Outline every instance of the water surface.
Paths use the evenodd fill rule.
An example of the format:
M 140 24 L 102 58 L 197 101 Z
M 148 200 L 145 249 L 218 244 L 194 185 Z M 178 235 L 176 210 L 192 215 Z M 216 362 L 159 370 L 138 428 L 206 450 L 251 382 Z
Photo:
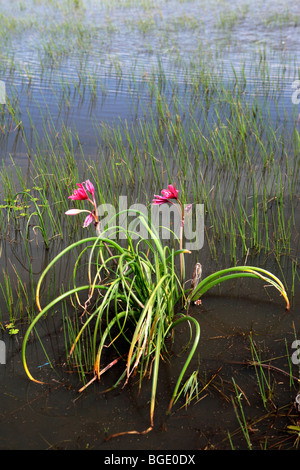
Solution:
M 300 7 L 298 1 L 176 1 L 125 1 L 101 2 L 87 0 L 83 2 L 14 2 L 1 1 L 1 25 L 0 77 L 5 83 L 9 100 L 17 112 L 10 132 L 3 132 L 0 139 L 3 168 L 14 170 L 12 163 L 25 174 L 30 174 L 32 163 L 28 149 L 48 148 L 47 136 L 57 134 L 58 147 L 64 155 L 60 138 L 65 129 L 75 135 L 73 151 L 80 169 L 83 157 L 101 161 L 99 155 L 105 155 L 107 142 L 100 129 L 113 131 L 125 122 L 137 129 L 140 122 L 148 122 L 157 104 L 153 83 L 163 88 L 171 110 L 176 109 L 188 130 L 192 121 L 188 112 L 194 99 L 199 105 L 194 116 L 202 122 L 204 97 L 190 94 L 191 85 L 206 76 L 212 98 L 209 102 L 209 122 L 213 122 L 217 111 L 225 120 L 229 118 L 228 97 L 235 96 L 237 84 L 244 83 L 243 104 L 259 103 L 264 111 L 268 107 L 266 120 L 278 134 L 299 128 L 299 105 L 292 102 L 293 84 L 299 77 L 300 23 Z M 144 436 L 127 436 L 106 442 L 105 438 L 111 433 L 134 429 L 142 431 L 149 426 L 149 408 L 150 384 L 145 383 L 140 396 L 134 379 L 125 389 L 102 394 L 118 374 L 112 369 L 100 384 L 92 384 L 82 395 L 77 394 L 80 386 L 77 375 L 66 371 L 63 355 L 62 321 L 56 310 L 41 327 L 41 336 L 57 361 L 56 373 L 50 370 L 36 342 L 29 344 L 28 359 L 34 373 L 50 379 L 50 386 L 39 386 L 28 381 L 21 362 L 20 349 L 25 325 L 20 325 L 20 335 L 10 336 L 4 328 L 0 335 L 6 346 L 6 365 L 0 365 L 0 449 L 11 449 L 175 449 L 230 448 L 227 431 L 233 434 L 239 428 L 232 404 L 232 377 L 236 378 L 249 401 L 244 404 L 250 416 L 264 415 L 259 395 L 255 371 L 240 364 L 251 359 L 249 344 L 250 333 L 264 353 L 264 359 L 279 358 L 275 365 L 288 372 L 287 351 L 300 328 L 297 312 L 299 301 L 299 282 L 296 286 L 292 313 L 285 313 L 283 298 L 254 282 L 236 283 L 208 296 L 199 307 L 193 306 L 191 313 L 200 319 L 201 343 L 192 365 L 199 368 L 199 378 L 203 386 L 215 375 L 213 385 L 204 390 L 198 403 L 185 409 L 183 400 L 169 418 L 165 413 L 174 382 L 185 356 L 181 354 L 187 333 L 183 330 L 172 350 L 171 359 L 161 367 L 154 431 Z M 25 280 L 30 276 L 27 254 L 17 232 L 4 232 L 2 226 L 1 243 L 1 267 L 14 279 L 14 263 Z M 35 283 L 49 261 L 69 240 L 58 240 L 46 251 L 41 242 L 30 244 L 31 261 Z M 273 424 L 266 418 L 253 439 L 259 449 L 267 436 L 274 445 L 286 436 L 287 419 L 283 420 L 279 414 Z M 263 256 L 253 262 L 260 262 L 292 286 L 291 258 L 299 259 L 299 238 L 295 235 L 292 254 L 277 263 L 271 256 L 266 265 Z M 277 406 L 291 408 L 297 387 L 291 387 L 287 376 L 278 373 L 273 380 Z M 201 258 L 206 275 L 217 266 L 206 244 L 201 253 L 192 253 L 188 270 Z M 216 185 L 219 178 L 224 191 L 235 183 L 221 171 L 217 174 L 208 166 L 205 176 Z M 72 268 L 70 263 L 59 268 L 55 275 L 58 288 Z M 7 127 L 10 117 L 7 107 L 2 107 L 1 128 Z M 179 173 L 178 163 L 170 151 L 168 155 L 174 176 Z M 153 181 L 140 182 L 146 194 L 153 194 Z M 238 434 L 233 441 L 238 448 L 247 448 L 242 435 Z M 3 296 L 1 311 L 3 325 L 9 321 Z M 181 106 L 177 109 L 171 94 L 178 96 Z M 240 188 L 247 184 L 247 175 L 241 175 Z M 141 193 L 134 187 L 131 194 L 134 201 Z M 22 122 L 25 134 L 18 132 L 17 122 Z M 123 182 L 123 191 L 130 194 L 130 188 Z M 295 206 L 295 220 L 299 222 L 299 210 Z M 279 165 L 283 164 L 279 148 L 277 156 Z M 218 94 L 218 83 L 222 83 L 222 94 Z M 261 175 L 262 164 L 258 163 L 257 173 Z M 0 194 L 1 203 L 5 203 L 3 190 Z

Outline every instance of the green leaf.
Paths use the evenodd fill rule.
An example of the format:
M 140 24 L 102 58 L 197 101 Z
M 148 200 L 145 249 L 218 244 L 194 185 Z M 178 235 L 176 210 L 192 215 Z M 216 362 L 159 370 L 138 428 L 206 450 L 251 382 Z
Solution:
M 11 335 L 15 335 L 19 333 L 19 329 L 13 328 L 9 330 L 9 334 Z

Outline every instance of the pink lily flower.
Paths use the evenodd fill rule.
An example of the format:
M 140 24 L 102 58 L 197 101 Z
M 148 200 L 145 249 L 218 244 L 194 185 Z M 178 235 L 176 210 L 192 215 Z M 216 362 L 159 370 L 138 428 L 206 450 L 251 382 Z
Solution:
M 78 209 L 71 209 L 65 212 L 66 215 L 77 215 L 81 212 L 86 212 Z
M 84 184 L 77 184 L 78 188 L 79 189 L 74 190 L 73 194 L 70 197 L 69 195 L 69 199 L 76 200 L 84 200 L 89 199 L 88 195 L 83 185 Z
M 91 224 L 93 221 L 96 228 L 99 222 L 98 217 L 97 207 L 94 194 L 95 194 L 95 190 L 93 185 L 90 180 L 86 180 L 85 182 L 81 183 L 77 183 L 78 189 L 74 190 L 73 194 L 69 198 L 73 200 L 87 200 L 93 205 L 94 209 L 93 211 L 75 209 L 71 209 L 65 212 L 66 215 L 76 215 L 82 212 L 86 212 L 89 214 L 86 218 L 83 225 L 84 228 Z M 87 191 L 92 195 L 93 200 L 88 196 Z
M 94 221 L 94 214 L 91 212 L 86 218 L 83 225 L 83 228 L 85 228 L 89 225 Z
M 181 217 L 180 236 L 180 248 L 182 251 L 183 245 L 183 232 L 185 212 L 182 204 L 178 198 L 178 190 L 176 190 L 175 185 L 170 184 L 167 189 L 160 190 L 162 195 L 154 195 L 154 199 L 152 201 L 152 205 L 161 205 L 165 203 L 170 203 L 176 205 L 172 200 L 174 198 L 181 208 L 178 207 L 179 212 Z M 181 276 L 181 280 L 183 281 L 183 253 L 180 253 Z
M 86 212 L 89 214 L 86 218 L 83 225 L 83 228 L 87 227 L 89 224 L 95 220 L 95 216 L 94 212 L 95 211 L 91 212 L 87 210 L 71 209 L 65 212 L 66 215 L 77 215 L 82 212 Z
M 91 193 L 94 198 L 94 194 L 95 190 L 93 185 L 90 180 L 86 180 L 85 183 L 84 183 L 87 190 L 87 191 Z
M 168 185 L 168 189 L 164 189 L 161 191 L 162 195 L 168 199 L 177 199 L 178 191 L 175 187 L 175 183 L 174 185 Z
M 158 195 L 154 195 L 154 198 L 152 202 L 155 205 L 160 205 L 165 203 L 170 202 L 169 199 L 174 199 L 178 200 L 178 190 L 176 190 L 175 185 L 176 184 L 172 185 L 168 185 L 168 189 L 164 189 L 161 191 L 162 195 L 163 196 Z
M 154 205 L 159 205 L 169 202 L 167 198 L 159 195 L 154 195 L 154 200 L 153 198 L 152 202 Z

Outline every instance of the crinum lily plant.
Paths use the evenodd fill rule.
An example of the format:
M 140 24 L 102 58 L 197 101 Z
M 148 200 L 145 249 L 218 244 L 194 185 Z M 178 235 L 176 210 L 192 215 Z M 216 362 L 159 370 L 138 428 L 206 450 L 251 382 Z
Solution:
M 126 384 L 132 376 L 138 373 L 140 388 L 145 377 L 151 377 L 152 383 L 150 402 L 150 425 L 143 431 L 127 431 L 133 433 L 146 433 L 154 427 L 154 412 L 160 364 L 161 358 L 169 352 L 165 341 L 170 337 L 175 341 L 175 329 L 179 324 L 186 323 L 194 328 L 187 329 L 193 335 L 192 342 L 187 336 L 187 341 L 191 346 L 187 358 L 177 379 L 170 401 L 168 412 L 181 394 L 183 378 L 199 343 L 200 337 L 200 321 L 188 313 L 190 302 L 200 303 L 202 296 L 210 289 L 224 281 L 240 277 L 248 277 L 260 279 L 275 287 L 285 299 L 287 309 L 289 309 L 289 301 L 283 285 L 279 279 L 264 269 L 248 266 L 226 268 L 201 279 L 202 269 L 200 262 L 196 263 L 191 281 L 184 280 L 184 256 L 190 253 L 183 247 L 184 223 L 185 210 L 178 197 L 179 191 L 171 184 L 152 200 L 153 205 L 172 204 L 177 205 L 181 218 L 181 229 L 178 249 L 163 245 L 150 221 L 142 213 L 137 211 L 137 219 L 145 228 L 151 239 L 144 239 L 139 235 L 133 240 L 132 234 L 121 227 L 114 225 L 100 229 L 100 223 L 95 195 L 95 189 L 91 181 L 87 180 L 77 187 L 69 198 L 73 201 L 87 201 L 91 209 L 72 208 L 65 213 L 72 216 L 88 213 L 84 220 L 83 227 L 94 225 L 96 234 L 76 241 L 66 248 L 51 261 L 40 277 L 36 292 L 36 300 L 39 312 L 33 320 L 25 335 L 22 348 L 23 363 L 28 377 L 35 382 L 44 383 L 42 379 L 34 378 L 28 368 L 26 357 L 26 347 L 29 336 L 34 330 L 37 323 L 55 306 L 68 298 L 77 299 L 80 316 L 76 309 L 74 315 L 79 315 L 78 328 L 72 336 L 67 353 L 67 361 L 72 367 L 72 357 L 77 367 L 79 362 L 83 384 L 79 392 L 84 391 L 92 382 L 100 380 L 105 371 L 117 363 L 123 362 L 119 378 L 111 388 Z M 59 262 L 73 250 L 77 253 L 71 287 L 41 308 L 41 287 L 47 273 Z M 75 279 L 81 262 L 87 253 L 87 282 L 78 286 Z M 125 231 L 127 239 L 127 248 L 118 243 L 111 235 Z M 119 353 L 118 343 L 121 339 L 128 346 L 126 355 Z M 103 351 L 111 350 L 111 361 L 104 362 Z M 176 272 L 176 257 L 180 257 L 180 277 Z M 83 306 L 79 297 L 84 292 L 86 296 L 86 301 Z M 91 339 L 88 345 L 86 337 Z
M 93 211 L 76 209 L 76 208 L 66 211 L 65 215 L 77 215 L 81 213 L 85 212 L 89 214 L 85 219 L 83 226 L 85 228 L 89 226 L 93 222 L 95 227 L 99 227 L 99 220 L 96 201 L 95 200 L 95 190 L 93 184 L 89 181 L 91 180 L 87 180 L 83 183 L 77 183 L 78 189 L 74 190 L 73 194 L 68 199 L 75 200 L 86 200 L 90 202 L 93 207 Z M 88 192 L 91 194 L 92 199 L 89 197 Z

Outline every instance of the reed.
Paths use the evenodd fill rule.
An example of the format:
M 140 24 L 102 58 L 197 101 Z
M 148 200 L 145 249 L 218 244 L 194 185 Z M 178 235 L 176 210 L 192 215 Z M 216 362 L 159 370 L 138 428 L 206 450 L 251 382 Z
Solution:
M 233 377 L 232 379 L 234 387 L 235 393 L 236 394 L 234 398 L 232 398 L 232 402 L 234 409 L 240 428 L 241 429 L 247 444 L 248 450 L 252 450 L 253 447 L 252 444 L 250 437 L 247 420 L 245 414 L 242 402 L 243 392 L 240 390 L 235 381 Z
M 100 127 L 96 124 L 94 135 L 106 174 L 105 182 L 111 195 L 122 187 L 122 182 L 132 188 L 141 185 L 141 176 L 145 174 L 145 168 L 153 186 L 159 185 L 162 171 L 170 178 L 172 174 L 178 172 L 178 182 L 187 199 L 192 192 L 195 198 L 206 201 L 208 222 L 211 227 L 210 238 L 220 242 L 225 256 L 229 255 L 233 262 L 237 262 L 236 246 L 240 243 L 241 251 L 240 256 L 245 256 L 249 248 L 254 253 L 264 252 L 269 254 L 275 251 L 277 256 L 291 253 L 290 241 L 295 229 L 295 209 L 300 159 L 287 157 L 291 153 L 297 155 L 299 144 L 299 135 L 297 129 L 293 129 L 290 141 L 287 135 L 291 131 L 274 132 L 273 120 L 267 116 L 268 104 L 263 112 L 259 101 L 246 102 L 242 92 L 248 85 L 245 81 L 245 71 L 238 73 L 234 69 L 235 94 L 232 94 L 222 75 L 210 77 L 207 63 L 202 65 L 201 74 L 196 77 L 194 70 L 198 64 L 194 57 L 188 64 L 179 61 L 180 68 L 187 68 L 182 78 L 169 77 L 160 61 L 147 80 L 140 81 L 133 71 L 131 77 L 135 91 L 138 87 L 138 100 L 133 102 L 133 108 L 142 106 L 141 93 L 150 93 L 151 107 L 144 106 L 144 117 L 133 123 L 121 120 L 119 125 L 110 126 L 104 123 Z M 33 153 L 25 128 L 20 124 L 20 132 L 27 146 L 28 154 L 34 156 L 34 173 L 31 177 L 43 188 L 49 188 L 52 203 L 57 209 L 52 218 L 57 216 L 63 202 L 67 181 L 71 184 L 79 178 L 78 161 L 74 146 L 78 146 L 82 167 L 87 166 L 77 130 L 71 131 L 64 126 L 60 129 L 47 114 L 41 111 L 44 132 L 42 138 L 38 136 L 37 125 L 29 115 L 36 149 Z M 74 90 L 84 89 L 83 101 L 97 99 L 96 70 L 78 70 L 79 81 Z M 56 92 L 58 101 L 62 96 L 61 108 L 71 100 L 70 87 L 72 83 L 60 78 Z M 15 125 L 19 123 L 17 100 L 10 100 L 10 114 Z M 3 174 L 3 187 L 10 197 L 17 191 L 10 189 L 12 176 Z M 196 96 L 204 93 L 208 86 L 211 100 L 204 104 Z M 30 183 L 18 175 L 21 189 L 29 189 Z M 213 99 L 222 103 L 220 110 L 212 105 Z M 277 202 L 277 211 L 270 209 L 272 199 Z M 290 212 L 285 209 L 288 195 Z M 216 204 L 212 200 L 212 187 L 214 192 Z M 114 69 L 123 66 L 113 63 Z M 108 151 L 104 153 L 101 146 L 107 147 Z M 54 184 L 59 177 L 60 185 Z M 64 228 L 59 227 L 60 235 Z M 272 78 L 265 78 L 268 83 Z
M 15 265 L 11 264 L 8 269 L 3 269 L 2 278 L 3 279 L 0 283 L 0 290 L 2 294 L 2 302 L 0 312 L 0 323 L 3 326 L 9 324 L 14 325 L 19 322 L 28 322 L 33 307 L 32 300 L 32 292 L 33 290 L 30 282 L 28 286 L 23 280 Z
M 273 391 L 270 382 L 270 378 L 266 376 L 264 369 L 263 370 L 260 354 L 251 336 L 249 337 L 250 341 L 251 353 L 254 365 L 261 398 L 263 402 L 263 406 L 266 408 L 267 404 L 272 398 Z

